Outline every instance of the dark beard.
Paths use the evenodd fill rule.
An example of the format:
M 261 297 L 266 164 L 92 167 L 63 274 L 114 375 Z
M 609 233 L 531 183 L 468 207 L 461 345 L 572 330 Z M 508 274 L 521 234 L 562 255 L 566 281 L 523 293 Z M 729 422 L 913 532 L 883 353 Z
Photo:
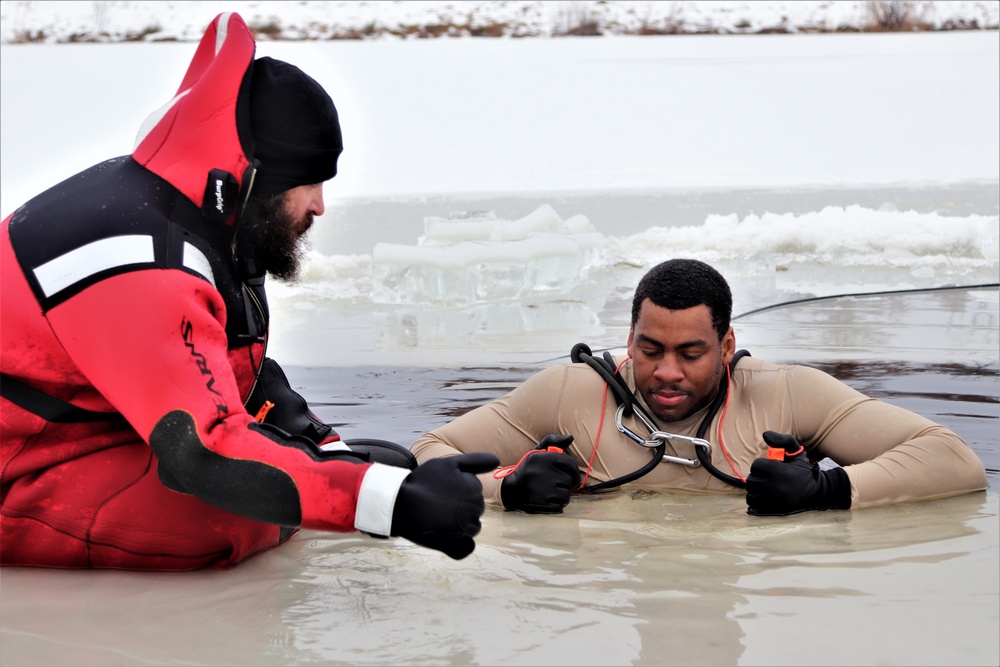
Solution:
M 241 215 L 239 234 L 242 238 L 244 244 L 250 248 L 263 269 L 277 279 L 284 282 L 294 282 L 298 277 L 302 258 L 306 248 L 305 235 L 297 236 L 293 230 L 294 220 L 285 212 L 285 193 L 258 197 L 250 196 Z

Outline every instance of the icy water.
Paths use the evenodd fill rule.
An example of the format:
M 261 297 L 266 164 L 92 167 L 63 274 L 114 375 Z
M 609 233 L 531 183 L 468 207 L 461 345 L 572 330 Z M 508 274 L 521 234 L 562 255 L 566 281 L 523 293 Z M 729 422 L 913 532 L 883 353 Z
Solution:
M 989 491 L 950 499 L 849 512 L 815 512 L 784 518 L 749 517 L 742 496 L 695 496 L 630 489 L 608 497 L 576 499 L 560 516 L 529 516 L 488 508 L 475 554 L 460 562 L 402 541 L 304 531 L 280 548 L 226 572 L 159 574 L 3 569 L 0 573 L 0 661 L 5 665 L 721 665 L 995 665 L 999 659 L 1000 451 L 996 436 L 1000 415 L 999 293 L 995 287 L 792 301 L 853 292 L 927 288 L 995 277 L 996 262 L 929 274 L 913 256 L 849 271 L 786 251 L 752 266 L 724 256 L 737 298 L 736 340 L 760 358 L 815 364 L 863 391 L 937 419 L 964 437 L 989 467 Z M 516 219 L 544 206 L 590 215 L 612 243 L 650 253 L 650 241 L 618 241 L 648 228 L 657 205 L 694 208 L 684 225 L 701 226 L 706 210 L 729 211 L 729 205 L 696 197 L 639 196 L 604 202 L 609 220 L 603 223 L 599 198 L 552 198 L 347 203 L 315 240 L 319 266 L 354 266 L 336 280 L 315 267 L 298 288 L 277 285 L 271 298 L 278 331 L 270 352 L 287 363 L 290 380 L 345 437 L 377 436 L 409 444 L 420 434 L 506 391 L 546 364 L 564 361 L 573 342 L 619 348 L 627 331 L 629 286 L 643 268 L 615 261 L 559 296 L 533 292 L 522 300 L 466 304 L 378 304 L 371 302 L 371 248 L 387 240 L 415 246 L 425 217 L 447 217 L 455 211 L 496 211 L 497 218 Z M 996 215 L 995 188 L 972 187 L 955 195 L 957 221 Z M 893 233 L 892 192 L 871 193 L 866 215 Z M 772 202 L 805 198 L 799 216 L 819 210 L 813 197 L 837 201 L 834 193 L 771 193 Z M 552 303 L 567 304 L 552 320 L 524 315 Z M 911 200 L 894 194 L 903 211 Z M 845 204 L 861 195 L 841 192 Z

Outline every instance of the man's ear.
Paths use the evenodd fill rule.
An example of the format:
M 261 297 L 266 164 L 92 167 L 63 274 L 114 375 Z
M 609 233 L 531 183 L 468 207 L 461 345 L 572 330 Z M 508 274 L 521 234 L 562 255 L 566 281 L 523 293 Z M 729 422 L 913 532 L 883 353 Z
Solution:
M 727 365 L 731 362 L 736 350 L 736 342 L 734 330 L 731 325 L 727 332 L 724 336 L 721 342 L 722 357 L 723 363 Z
M 627 353 L 630 358 L 633 358 L 634 356 L 632 353 L 632 347 L 634 335 L 634 326 L 630 326 L 629 332 L 627 340 Z

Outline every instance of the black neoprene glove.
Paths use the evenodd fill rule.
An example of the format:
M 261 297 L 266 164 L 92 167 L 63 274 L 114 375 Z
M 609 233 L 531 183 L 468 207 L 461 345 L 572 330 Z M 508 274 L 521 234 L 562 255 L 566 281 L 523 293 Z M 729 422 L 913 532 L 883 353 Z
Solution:
M 746 481 L 748 514 L 759 516 L 784 516 L 810 510 L 849 509 L 851 505 L 851 487 L 848 474 L 840 467 L 822 471 L 817 464 L 810 461 L 804 449 L 793 435 L 768 431 L 763 433 L 764 442 L 771 448 L 784 449 L 786 453 L 784 460 L 758 459 L 753 462 Z
M 581 475 L 574 457 L 564 453 L 573 439 L 573 435 L 549 435 L 544 438 L 529 455 L 524 458 L 513 472 L 503 479 L 501 486 L 501 499 L 506 509 L 522 511 L 531 514 L 549 514 L 560 513 L 569 502 L 571 493 L 581 484 Z
M 474 453 L 431 460 L 415 468 L 401 484 L 395 503 L 392 518 L 391 535 L 405 538 L 417 544 L 443 552 L 453 559 L 461 559 L 474 552 L 475 544 L 473 537 L 481 531 L 480 519 L 485 509 L 481 482 L 475 475 L 491 471 L 499 465 L 499 460 L 492 454 Z

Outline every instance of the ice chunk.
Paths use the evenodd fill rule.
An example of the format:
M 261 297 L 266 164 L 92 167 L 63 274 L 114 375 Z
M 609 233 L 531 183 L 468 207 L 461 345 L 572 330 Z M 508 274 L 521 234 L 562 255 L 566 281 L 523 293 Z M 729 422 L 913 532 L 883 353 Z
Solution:
M 562 231 L 563 221 L 551 206 L 546 204 L 540 207 L 530 214 L 515 221 L 498 221 L 494 228 L 491 240 L 496 241 L 513 241 L 527 239 L 536 234 Z
M 477 211 L 469 213 L 453 213 L 451 217 L 428 217 L 424 219 L 425 234 L 418 239 L 418 245 L 425 246 L 450 245 L 457 242 L 469 240 L 489 240 L 498 221 L 494 211 Z
M 373 248 L 373 302 L 385 304 L 431 304 L 449 307 L 522 299 L 530 296 L 568 292 L 585 279 L 589 271 L 603 262 L 603 236 L 595 231 L 585 216 L 578 215 L 564 222 L 550 206 L 544 205 L 525 217 L 512 221 L 497 219 L 493 213 L 460 219 L 429 218 L 425 220 L 425 234 L 415 246 L 380 243 Z

